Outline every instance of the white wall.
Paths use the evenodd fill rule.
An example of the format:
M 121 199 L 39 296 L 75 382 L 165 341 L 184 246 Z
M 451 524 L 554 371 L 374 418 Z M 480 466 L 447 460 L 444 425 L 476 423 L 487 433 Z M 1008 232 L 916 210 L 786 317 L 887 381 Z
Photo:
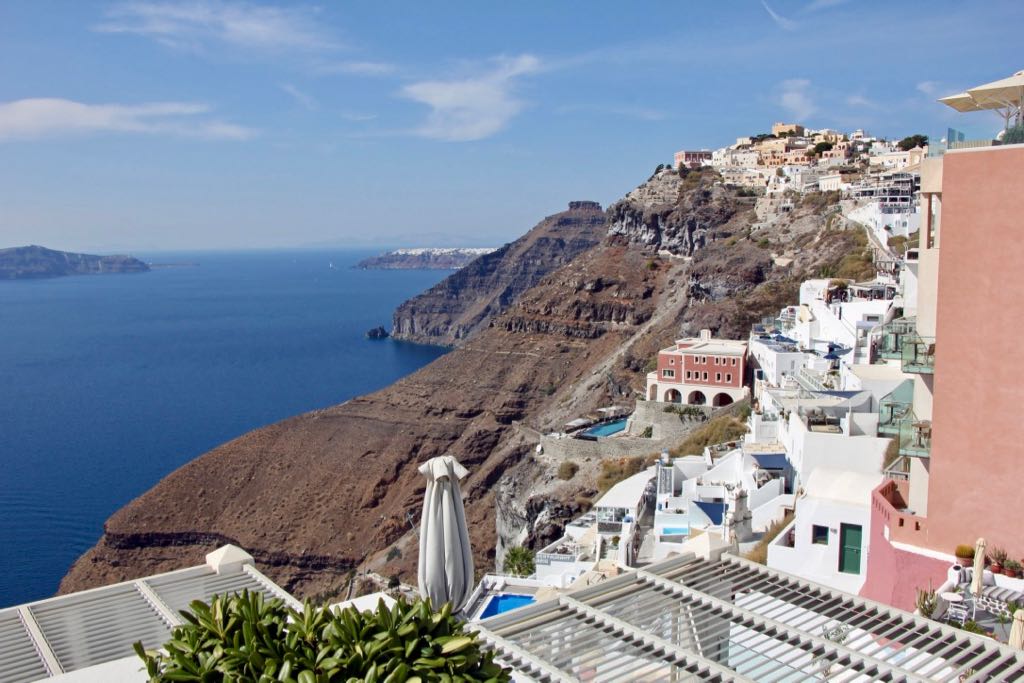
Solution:
M 768 548 L 768 566 L 840 590 L 854 594 L 858 594 L 866 578 L 870 516 L 870 503 L 866 500 L 864 507 L 831 500 L 805 497 L 796 500 L 797 515 L 792 524 L 784 530 Z M 840 527 L 842 523 L 862 526 L 861 549 L 861 570 L 859 574 L 850 574 L 839 572 L 840 541 Z M 825 546 L 812 543 L 812 525 L 824 526 L 829 529 L 828 542 Z M 791 528 L 795 529 L 795 547 L 791 549 L 778 544 Z
M 817 467 L 825 467 L 874 474 L 880 472 L 885 453 L 890 439 L 871 436 L 850 436 L 809 431 L 798 415 L 794 412 L 790 415 L 784 439 L 788 457 L 796 472 L 798 483 L 805 483 Z

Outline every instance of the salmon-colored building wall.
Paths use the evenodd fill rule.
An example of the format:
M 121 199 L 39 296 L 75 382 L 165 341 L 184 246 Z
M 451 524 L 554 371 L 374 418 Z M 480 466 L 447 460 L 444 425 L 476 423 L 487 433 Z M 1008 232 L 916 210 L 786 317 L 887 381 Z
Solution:
M 861 596 L 909 611 L 915 611 L 917 590 L 937 589 L 943 584 L 952 563 L 917 553 L 901 550 L 892 544 L 900 541 L 912 543 L 923 539 L 914 539 L 913 535 L 921 532 L 914 527 L 913 519 L 902 519 L 904 527 L 899 527 L 902 515 L 893 514 L 890 507 L 884 504 L 877 489 L 873 495 L 866 579 L 860 591 Z M 895 485 L 892 481 L 878 488 Z M 899 538 L 902 531 L 909 538 Z
M 1024 144 L 978 150 L 948 152 L 943 160 L 938 299 L 936 333 L 932 444 L 928 502 L 928 547 L 950 554 L 957 543 L 973 544 L 978 537 L 986 538 L 988 547 L 1004 547 L 1014 559 L 1024 558 L 1024 517 L 1019 510 L 1024 491 L 1024 365 Z
M 707 355 L 705 364 L 697 361 L 705 355 L 671 351 L 659 353 L 657 371 L 658 383 L 700 384 L 711 386 L 738 388 L 743 387 L 746 356 L 718 356 L 719 364 L 715 364 L 713 355 Z M 685 374 L 687 370 L 702 373 L 696 377 L 687 378 Z M 675 376 L 670 378 L 664 376 L 664 369 L 674 370 Z M 702 379 L 704 371 L 708 373 L 708 380 Z M 721 373 L 721 380 L 716 380 L 716 373 Z M 726 375 L 731 375 L 731 381 L 726 380 Z

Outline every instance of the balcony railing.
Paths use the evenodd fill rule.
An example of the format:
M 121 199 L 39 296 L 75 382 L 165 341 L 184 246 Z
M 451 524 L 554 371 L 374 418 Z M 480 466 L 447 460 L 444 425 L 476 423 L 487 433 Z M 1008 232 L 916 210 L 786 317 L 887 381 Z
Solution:
M 914 318 L 899 318 L 893 320 L 880 328 L 874 335 L 875 340 L 873 344 L 873 360 L 902 360 L 902 340 L 907 335 L 916 333 L 916 322 Z
M 923 374 L 933 374 L 935 362 L 935 337 L 924 337 L 914 334 L 904 338 L 901 345 L 902 366 L 903 372 Z
M 900 421 L 897 436 L 899 443 L 899 454 L 914 457 L 930 457 L 930 452 L 932 429 L 931 420 L 919 420 L 911 414 L 911 416 Z
M 907 379 L 879 401 L 879 418 L 877 431 L 880 436 L 895 436 L 899 433 L 900 425 L 903 421 L 912 416 L 913 380 Z
M 883 471 L 883 475 L 888 479 L 897 480 L 908 481 L 910 472 L 910 457 L 901 455 Z

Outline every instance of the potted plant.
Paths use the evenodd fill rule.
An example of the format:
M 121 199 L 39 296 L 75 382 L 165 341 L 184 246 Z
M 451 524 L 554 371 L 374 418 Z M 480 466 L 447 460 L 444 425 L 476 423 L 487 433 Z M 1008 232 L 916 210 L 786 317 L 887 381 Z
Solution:
M 962 566 L 970 566 L 973 562 L 975 551 L 973 546 L 965 544 L 961 544 L 956 547 L 955 552 L 955 556 L 959 565 Z
M 1003 574 L 1012 578 L 1018 577 L 1023 565 L 1015 560 L 1009 559 L 1005 561 L 1003 568 Z
M 1006 551 L 999 547 L 993 547 L 989 553 L 990 565 L 990 569 L 993 574 L 1001 573 L 1008 556 Z

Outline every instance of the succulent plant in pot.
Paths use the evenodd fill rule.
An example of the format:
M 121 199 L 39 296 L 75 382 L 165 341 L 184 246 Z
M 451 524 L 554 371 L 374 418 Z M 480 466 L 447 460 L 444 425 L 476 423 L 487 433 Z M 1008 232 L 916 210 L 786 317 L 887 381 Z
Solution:
M 989 567 L 993 574 L 1001 573 L 1004 565 L 1008 557 L 1007 552 L 1003 549 L 999 547 L 993 547 L 988 554 L 990 561 L 990 565 Z
M 1003 565 L 1003 574 L 1010 577 L 1015 578 L 1020 574 L 1022 568 L 1022 564 L 1015 560 L 1007 559 Z
M 970 566 L 973 561 L 975 550 L 972 545 L 962 544 L 956 547 L 955 552 L 955 556 L 959 565 L 962 566 Z

